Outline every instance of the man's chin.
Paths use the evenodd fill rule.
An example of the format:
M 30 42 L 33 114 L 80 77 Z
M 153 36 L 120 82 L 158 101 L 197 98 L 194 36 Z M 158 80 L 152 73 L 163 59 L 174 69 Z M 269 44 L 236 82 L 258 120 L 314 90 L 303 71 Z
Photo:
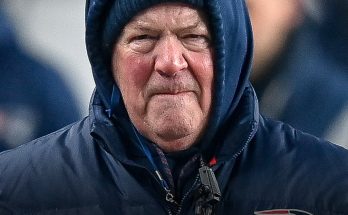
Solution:
M 165 141 L 171 142 L 187 138 L 189 136 L 193 133 L 193 129 L 191 127 L 187 126 L 173 125 L 166 125 L 158 126 L 157 129 L 155 127 L 154 131 L 158 137 Z
M 170 141 L 158 140 L 160 141 L 155 142 L 155 144 L 159 146 L 163 151 L 168 152 L 176 152 L 185 150 L 191 147 L 191 146 L 196 142 L 190 139 L 192 138 L 184 138 L 182 139 L 178 139 Z
M 178 151 L 185 150 L 191 147 L 196 141 L 199 135 L 198 134 L 198 129 L 192 129 L 192 127 L 188 128 L 189 127 L 185 127 L 181 126 L 163 126 L 155 131 L 154 143 L 156 144 L 162 149 L 167 152 L 173 152 Z
M 202 131 L 203 125 L 205 124 L 201 116 L 188 111 L 183 110 L 179 111 L 174 111 L 168 110 L 159 114 L 149 114 L 145 121 L 144 133 L 155 143 L 160 146 L 163 150 L 168 151 L 177 151 L 184 150 L 190 147 L 197 139 Z

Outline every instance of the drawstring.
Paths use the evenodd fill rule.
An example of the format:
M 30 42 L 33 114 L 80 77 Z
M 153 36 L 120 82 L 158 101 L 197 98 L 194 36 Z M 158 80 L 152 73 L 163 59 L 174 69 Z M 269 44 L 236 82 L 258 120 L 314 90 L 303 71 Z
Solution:
M 117 106 L 119 105 L 120 101 L 121 94 L 119 88 L 114 84 L 113 86 L 112 93 L 110 101 L 110 108 L 106 110 L 107 113 L 109 118 L 111 118 Z
M 154 144 L 153 143 L 155 150 L 156 148 L 157 153 L 159 156 L 165 173 L 169 182 L 169 184 L 175 194 L 174 176 L 173 178 L 172 172 L 169 166 L 168 161 L 162 150 L 159 147 Z
M 140 146 L 142 150 L 145 154 L 147 158 L 150 162 L 152 166 L 156 176 L 159 180 L 160 181 L 162 186 L 167 193 L 167 201 L 174 201 L 173 199 L 174 197 L 170 190 L 170 189 L 167 183 L 160 173 L 159 169 L 155 163 L 150 151 L 148 147 L 145 145 L 143 143 L 140 139 L 138 134 L 133 124 L 132 128 L 134 132 L 137 139 L 137 141 Z M 110 119 L 114 113 L 115 110 L 120 103 L 121 95 L 119 88 L 114 84 L 113 86 L 111 98 L 110 103 L 110 109 L 106 109 L 107 114 Z
M 142 150 L 149 161 L 151 165 L 156 176 L 160 182 L 163 188 L 166 192 L 166 201 L 173 203 L 176 203 L 174 199 L 174 195 L 172 194 L 171 190 L 166 181 L 162 176 L 155 162 L 147 145 L 144 144 L 140 139 L 137 132 L 136 131 L 134 126 L 132 126 L 133 129 L 137 139 L 137 141 L 139 144 Z

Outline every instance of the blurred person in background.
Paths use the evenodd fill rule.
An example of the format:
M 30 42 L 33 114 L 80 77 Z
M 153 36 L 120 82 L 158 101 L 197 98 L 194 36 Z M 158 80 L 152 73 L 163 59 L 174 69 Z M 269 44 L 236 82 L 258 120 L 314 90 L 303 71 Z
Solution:
M 16 38 L 12 23 L 11 24 L 0 1 L 0 100 L 0 151 L 12 148 L 36 138 L 45 135 L 79 119 L 80 113 L 75 100 L 68 87 L 58 73 L 48 66 L 39 62 L 33 58 L 21 48 L 19 43 Z
M 330 1 L 320 0 L 321 7 L 325 9 L 323 12 L 322 17 L 319 21 L 319 38 L 326 52 L 342 71 L 343 69 L 343 74 L 335 78 L 342 78 L 342 75 L 344 80 L 341 86 L 336 86 L 344 88 L 343 93 L 347 93 L 348 83 L 347 85 L 348 67 L 348 0 L 334 0 Z M 339 112 L 336 117 L 331 127 L 328 131 L 326 135 L 328 139 L 341 144 L 341 145 L 348 146 L 348 101 L 346 100 L 340 102 L 345 104 L 339 107 Z
M 286 122 L 297 128 L 347 147 L 348 143 L 347 130 L 348 125 L 344 125 L 348 116 L 348 97 L 347 48 L 347 1 L 338 0 L 329 2 L 293 0 L 288 1 L 268 0 L 247 0 L 253 27 L 255 42 L 255 55 L 253 67 L 252 81 L 259 98 L 261 112 L 266 116 Z

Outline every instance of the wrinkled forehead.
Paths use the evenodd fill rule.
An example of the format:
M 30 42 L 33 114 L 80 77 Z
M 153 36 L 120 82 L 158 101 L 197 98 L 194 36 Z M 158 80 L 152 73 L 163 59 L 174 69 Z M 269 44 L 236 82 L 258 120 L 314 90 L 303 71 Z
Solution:
M 199 9 L 187 4 L 181 3 L 172 2 L 170 3 L 164 3 L 158 4 L 140 12 L 131 19 L 124 28 L 151 28 L 156 26 L 158 27 L 169 28 L 167 27 L 180 29 L 183 28 L 208 28 L 207 17 L 202 9 Z

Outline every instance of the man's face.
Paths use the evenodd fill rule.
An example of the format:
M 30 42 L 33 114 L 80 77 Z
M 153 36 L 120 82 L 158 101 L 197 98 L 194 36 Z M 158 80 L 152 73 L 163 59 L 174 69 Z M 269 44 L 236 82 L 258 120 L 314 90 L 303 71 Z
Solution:
M 211 37 L 206 20 L 199 11 L 183 4 L 175 3 L 167 3 L 154 6 L 134 17 L 125 27 L 114 48 L 112 63 L 114 77 L 121 91 L 125 105 L 131 120 L 140 133 L 158 145 L 165 151 L 169 152 L 183 150 L 188 148 L 197 141 L 206 126 L 211 108 L 213 81 L 213 57 L 210 41 Z

